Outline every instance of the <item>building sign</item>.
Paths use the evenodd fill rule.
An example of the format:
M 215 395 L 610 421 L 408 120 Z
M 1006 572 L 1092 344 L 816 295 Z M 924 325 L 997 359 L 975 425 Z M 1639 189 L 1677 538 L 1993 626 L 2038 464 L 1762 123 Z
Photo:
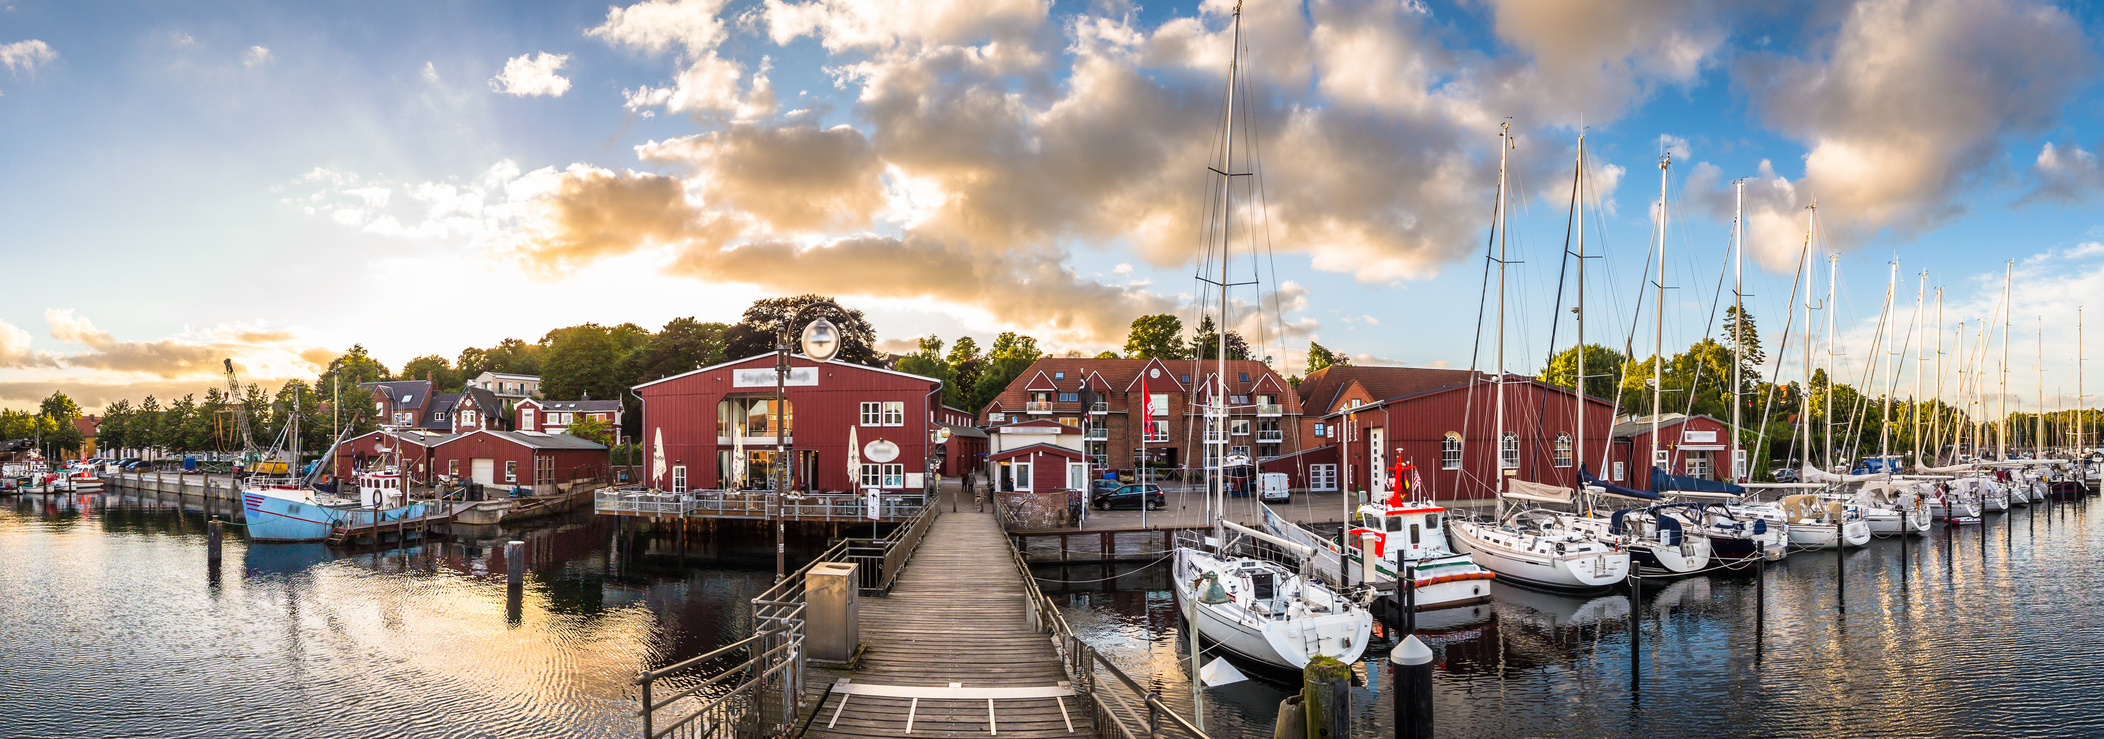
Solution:
M 1685 430 L 1683 436 L 1683 442 L 1688 443 L 1715 443 L 1717 440 L 1717 432 L 1713 430 L 1702 431 L 1690 430 Z
M 863 450 L 864 458 L 880 463 L 886 463 L 897 459 L 901 450 L 898 445 L 888 440 L 879 439 L 868 443 Z
M 761 369 L 742 369 L 733 371 L 733 388 L 752 388 L 775 387 L 777 379 L 777 371 L 771 367 Z M 786 386 L 818 386 L 818 367 L 793 367 L 786 380 Z

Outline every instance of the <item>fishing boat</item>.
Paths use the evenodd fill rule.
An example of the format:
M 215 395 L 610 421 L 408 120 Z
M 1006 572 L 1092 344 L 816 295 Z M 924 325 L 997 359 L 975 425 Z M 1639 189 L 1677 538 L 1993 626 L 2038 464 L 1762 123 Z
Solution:
M 1496 574 L 1475 564 L 1471 556 L 1454 551 L 1445 538 L 1446 508 L 1425 501 L 1406 499 L 1403 490 L 1419 490 L 1405 478 L 1389 488 L 1395 492 L 1381 503 L 1364 505 L 1357 510 L 1356 525 L 1346 530 L 1342 546 L 1289 521 L 1265 505 L 1263 527 L 1267 532 L 1309 548 L 1314 554 L 1313 572 L 1338 587 L 1349 587 L 1353 578 L 1381 593 L 1369 604 L 1376 614 L 1400 614 L 1403 610 L 1404 595 L 1398 584 L 1408 567 L 1412 592 L 1407 594 L 1418 613 L 1481 603 L 1490 598 L 1489 583 Z M 1414 466 L 1399 467 L 1414 473 Z
M 1174 590 L 1194 633 L 1239 656 L 1266 665 L 1298 671 L 1319 654 L 1352 663 L 1363 653 L 1372 634 L 1372 614 L 1335 591 L 1320 585 L 1307 571 L 1315 553 L 1306 546 L 1224 520 L 1222 511 L 1227 501 L 1226 448 L 1211 448 L 1206 456 L 1208 513 L 1213 534 L 1200 541 L 1181 541 L 1173 553 Z M 1234 10 L 1226 106 L 1227 116 L 1219 148 L 1221 159 L 1207 168 L 1221 178 L 1215 191 L 1218 199 L 1207 206 L 1218 215 L 1217 243 L 1208 243 L 1206 251 L 1219 253 L 1218 272 L 1209 280 L 1202 259 L 1199 279 L 1218 291 L 1216 326 L 1230 326 L 1229 311 L 1231 237 L 1233 172 L 1259 176 L 1253 151 L 1245 151 L 1243 162 L 1236 161 L 1236 104 L 1240 51 L 1240 4 Z M 1227 331 L 1216 332 L 1215 371 L 1206 381 L 1205 423 L 1207 439 L 1227 439 Z M 1299 558 L 1298 568 L 1247 554 L 1239 547 L 1264 542 Z

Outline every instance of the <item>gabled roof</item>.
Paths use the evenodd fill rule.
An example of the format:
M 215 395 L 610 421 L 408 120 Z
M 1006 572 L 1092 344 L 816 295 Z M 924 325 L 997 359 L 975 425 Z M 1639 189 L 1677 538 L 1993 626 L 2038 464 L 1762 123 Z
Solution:
M 1630 416 L 1618 418 L 1611 431 L 1611 438 L 1628 438 L 1649 433 L 1651 430 L 1652 416 Z M 1668 412 L 1658 415 L 1658 426 L 1661 431 L 1687 422 L 1696 418 L 1704 419 L 1720 425 L 1725 425 L 1723 421 L 1703 414 L 1697 414 L 1693 416 L 1675 412 Z
M 1412 395 L 1440 388 L 1466 384 L 1478 375 L 1472 371 L 1440 368 L 1332 365 L 1308 374 L 1297 388 L 1304 412 L 1312 414 L 1327 414 L 1336 410 L 1335 405 L 1340 395 L 1355 381 L 1365 388 L 1370 398 L 1376 401 Z
M 359 383 L 359 387 L 389 398 L 390 411 L 421 407 L 428 403 L 433 392 L 432 382 L 424 380 L 407 380 Z M 382 392 L 380 388 L 387 388 L 386 392 Z
M 1059 388 L 1045 371 L 1038 371 L 1025 387 L 1025 391 L 1057 391 Z
M 411 429 L 394 431 L 378 430 L 349 439 L 341 448 L 348 448 L 353 443 L 377 436 L 381 436 L 422 447 L 431 447 L 455 438 L 455 434 Z
M 1083 432 L 1080 428 L 1059 423 L 1050 419 L 1039 418 L 988 427 L 989 432 L 1000 432 L 1011 429 L 1030 428 L 1050 428 L 1061 434 L 1078 434 Z
M 535 375 L 517 374 L 486 371 L 480 375 L 486 375 L 493 379 L 498 379 L 528 381 L 533 381 L 537 382 L 541 380 L 540 376 Z
M 484 429 L 460 435 L 440 442 L 445 443 L 466 439 L 479 435 L 488 435 L 499 440 L 534 449 L 563 450 L 606 450 L 607 446 L 583 438 L 566 434 L 554 434 L 520 431 L 500 431 Z
M 820 366 L 848 368 L 897 376 L 939 384 L 941 380 L 894 370 L 844 362 L 819 363 L 802 354 L 790 354 L 792 367 L 805 367 Z M 693 375 L 736 366 L 763 359 L 771 361 L 775 356 L 773 351 L 740 359 L 728 361 L 633 386 L 637 390 L 687 377 Z M 795 360 L 803 360 L 804 364 L 797 364 Z
M 1186 385 L 1179 379 L 1179 375 L 1165 362 L 1157 357 L 1144 360 L 1121 360 L 1126 362 L 1144 362 L 1131 369 L 1124 391 L 1129 393 L 1137 390 L 1143 377 L 1148 379 L 1150 392 L 1156 391 L 1156 386 L 1151 383 L 1165 380 L 1173 385 L 1179 392 L 1187 390 Z M 1159 369 L 1160 377 L 1150 376 L 1150 370 Z M 1099 362 L 1120 360 L 1094 360 Z
M 542 407 L 549 411 L 580 412 L 609 412 L 621 410 L 621 400 L 588 400 L 568 401 L 548 400 L 541 403 Z
M 1080 451 L 1045 443 L 1036 443 L 993 454 L 988 457 L 989 461 L 996 461 L 1037 454 L 1048 454 L 1076 460 L 1082 459 L 1086 456 Z
M 418 426 L 425 428 L 450 428 L 450 420 L 442 420 L 438 418 L 439 414 L 447 413 L 457 406 L 462 393 L 436 393 L 426 407 Z
M 494 392 L 478 387 L 468 387 L 460 393 L 455 405 L 473 404 L 486 413 L 502 413 L 503 403 Z

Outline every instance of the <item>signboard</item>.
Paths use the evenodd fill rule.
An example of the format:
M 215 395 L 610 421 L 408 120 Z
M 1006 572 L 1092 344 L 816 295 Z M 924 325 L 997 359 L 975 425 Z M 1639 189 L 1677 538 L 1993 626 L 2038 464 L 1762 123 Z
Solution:
M 898 445 L 888 440 L 880 439 L 868 443 L 863 450 L 863 456 L 868 460 L 879 463 L 887 463 L 897 459 L 900 449 Z
M 776 386 L 777 372 L 774 368 L 760 368 L 758 369 L 742 369 L 733 371 L 733 388 L 770 388 Z M 792 387 L 815 386 L 819 384 L 818 367 L 793 367 L 790 372 L 785 384 Z
M 1683 432 L 1683 441 L 1687 443 L 1717 443 L 1717 432 L 1713 430 L 1702 431 L 1688 430 Z
M 876 520 L 881 518 L 881 501 L 880 490 L 877 488 L 867 488 L 865 493 L 868 519 Z
M 925 479 L 923 473 L 908 473 L 905 475 L 904 488 L 917 490 L 923 488 Z

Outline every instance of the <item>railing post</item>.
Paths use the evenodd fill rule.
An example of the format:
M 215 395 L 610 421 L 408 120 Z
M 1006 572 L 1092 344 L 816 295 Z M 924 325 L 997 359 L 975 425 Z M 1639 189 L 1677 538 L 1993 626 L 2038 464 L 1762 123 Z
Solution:
M 654 730 L 654 716 L 652 690 L 653 679 L 646 672 L 641 679 L 643 704 L 642 711 L 642 719 L 644 739 L 655 739 Z
M 1160 736 L 1159 727 L 1159 690 L 1151 690 L 1148 695 L 1146 701 L 1149 711 L 1149 723 L 1148 730 L 1150 739 L 1156 739 Z

